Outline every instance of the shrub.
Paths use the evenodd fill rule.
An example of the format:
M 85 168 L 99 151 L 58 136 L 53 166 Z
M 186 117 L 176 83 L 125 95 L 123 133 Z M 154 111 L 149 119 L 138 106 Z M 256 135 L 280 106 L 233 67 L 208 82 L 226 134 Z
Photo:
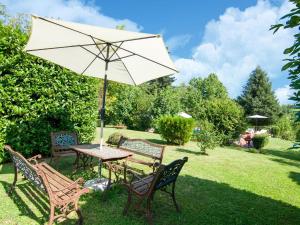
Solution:
M 269 136 L 265 134 L 261 134 L 263 135 L 255 135 L 252 139 L 254 148 L 261 150 L 268 142 L 269 140 Z
M 111 134 L 108 139 L 107 142 L 109 144 L 114 145 L 118 145 L 119 142 L 122 137 L 128 138 L 126 136 L 121 133 L 117 132 L 116 132 L 112 134 Z
M 298 127 L 296 131 L 296 141 L 300 141 L 300 127 Z
M 178 116 L 174 116 L 166 115 L 168 116 L 163 116 L 158 119 L 158 130 L 163 139 L 164 139 L 169 143 L 173 144 L 182 145 L 186 143 L 190 140 L 194 126 L 194 120 L 191 118 L 185 118 Z
M 274 126 L 272 127 L 271 128 L 271 133 L 273 136 L 274 137 L 279 137 L 280 131 L 280 130 L 278 126 Z
M 213 150 L 213 149 L 219 145 L 220 141 L 219 136 L 215 133 L 217 132 L 206 130 L 200 130 L 200 132 L 196 134 L 196 136 L 197 144 L 200 149 L 201 154 L 203 154 L 207 155 L 206 151 L 209 149 Z
M 295 138 L 295 132 L 293 128 L 293 119 L 288 115 L 283 115 L 276 123 L 276 125 L 279 129 L 279 133 L 278 137 L 279 137 L 285 140 L 294 140 Z
M 96 126 L 97 108 L 97 91 L 99 82 L 96 79 L 79 75 L 36 57 L 31 56 L 23 51 L 24 46 L 28 38 L 26 33 L 17 26 L 6 25 L 0 22 L 0 118 L 6 118 L 5 127 L 2 127 L 2 120 L 0 127 L 0 147 L 2 152 L 1 142 L 7 143 L 27 157 L 31 155 L 41 153 L 44 155 L 49 155 L 50 145 L 50 131 L 64 130 L 77 131 L 80 136 L 82 142 L 89 142 L 93 140 Z M 0 158 L 3 158 L 4 154 L 0 153 Z

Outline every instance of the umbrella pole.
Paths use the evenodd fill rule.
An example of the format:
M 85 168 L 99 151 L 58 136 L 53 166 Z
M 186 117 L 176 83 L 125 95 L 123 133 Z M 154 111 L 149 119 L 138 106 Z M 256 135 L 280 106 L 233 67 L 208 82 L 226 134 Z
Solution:
M 108 61 L 106 61 L 105 68 L 104 84 L 103 89 L 103 97 L 102 101 L 101 116 L 100 114 L 101 118 L 101 122 L 100 139 L 100 150 L 102 149 L 103 143 L 103 136 L 104 132 L 103 128 L 104 128 L 105 110 L 106 93 L 107 87 L 107 73 L 108 65 Z

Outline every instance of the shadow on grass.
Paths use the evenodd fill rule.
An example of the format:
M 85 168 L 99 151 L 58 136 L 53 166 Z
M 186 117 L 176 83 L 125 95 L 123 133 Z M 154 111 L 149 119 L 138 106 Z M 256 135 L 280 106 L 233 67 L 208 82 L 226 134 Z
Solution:
M 166 141 L 158 139 L 145 139 L 156 144 L 167 145 L 169 144 L 166 142 Z
M 265 149 L 265 153 L 266 155 L 270 155 L 283 158 L 287 159 L 300 161 L 300 151 L 286 150 L 282 150 L 284 151 L 269 149 Z
M 300 185 L 300 173 L 291 171 L 289 175 L 289 179 L 290 178 L 295 182 Z
M 204 155 L 199 151 L 195 151 L 188 149 L 180 148 L 176 148 L 176 151 L 184 153 L 192 154 L 197 155 Z
M 281 159 L 275 158 L 270 158 L 270 160 L 277 162 L 281 164 L 286 165 L 297 167 L 300 167 L 300 161 L 290 160 Z
M 160 225 L 170 224 L 174 225 L 189 224 L 213 224 L 224 225 L 231 224 L 242 225 L 286 224 L 284 225 L 300 224 L 300 209 L 289 204 L 266 197 L 247 191 L 234 188 L 227 184 L 199 178 L 188 175 L 184 175 L 179 177 L 176 184 L 176 195 L 178 203 L 182 209 L 182 213 L 177 213 L 168 195 L 158 191 L 155 195 L 153 204 L 154 224 Z M 102 192 L 92 192 L 86 195 L 82 196 L 80 206 L 84 219 L 84 224 L 102 224 L 113 225 L 117 224 L 130 225 L 139 225 L 146 224 L 145 219 L 142 213 L 135 213 L 131 210 L 128 216 L 122 216 L 122 211 L 127 199 L 127 193 L 122 186 L 118 186 L 107 192 L 107 201 L 101 201 Z M 27 182 L 25 183 L 17 184 L 17 189 L 10 198 L 16 204 L 20 211 L 22 216 L 26 216 L 31 218 L 42 224 L 48 220 L 48 204 L 44 194 Z M 295 172 L 290 172 L 290 178 L 300 184 L 300 174 Z M 77 222 L 76 215 L 60 224 L 73 224 Z M 11 185 L 4 181 L 0 181 L 7 192 Z M 36 206 L 35 209 L 42 213 L 38 213 L 25 204 L 30 202 Z M 36 215 L 43 214 L 43 218 Z M 13 174 L 8 179 L 12 180 Z
M 14 203 L 18 208 L 21 213 L 22 214 L 19 215 L 28 217 L 36 221 L 41 224 L 43 224 L 47 221 L 49 213 L 49 205 L 44 201 L 48 201 L 47 200 L 44 194 L 42 193 L 28 182 L 20 184 L 17 184 L 15 189 L 14 189 L 10 195 L 8 194 L 11 188 L 11 184 L 8 183 L 4 181 L 0 181 L 0 183 L 3 187 L 9 197 Z M 40 217 L 37 216 L 36 212 L 32 211 L 32 209 L 28 206 L 28 202 L 30 202 L 35 205 L 35 206 L 39 211 L 42 216 Z M 24 197 L 19 196 L 21 193 Z

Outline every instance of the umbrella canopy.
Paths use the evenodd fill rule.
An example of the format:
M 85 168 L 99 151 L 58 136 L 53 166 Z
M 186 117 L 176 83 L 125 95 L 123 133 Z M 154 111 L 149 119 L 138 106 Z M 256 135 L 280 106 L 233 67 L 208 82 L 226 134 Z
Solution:
M 46 18 L 33 16 L 31 34 L 25 49 L 28 53 L 42 58 L 69 69 L 79 74 L 96 77 L 104 79 L 103 97 L 101 115 L 101 148 L 103 140 L 103 132 L 105 109 L 105 101 L 107 84 L 107 80 L 133 85 L 137 85 L 161 77 L 171 75 L 178 72 L 167 51 L 162 38 L 158 35 L 125 31 L 124 30 L 110 29 L 81 24 Z
M 248 116 L 247 118 L 251 119 L 255 119 L 255 126 L 256 124 L 255 130 L 258 130 L 258 120 L 261 119 L 266 119 L 269 117 L 259 115 L 255 114 L 257 115 Z
M 257 115 L 248 116 L 247 118 L 254 119 L 266 119 L 269 117 L 259 115 L 255 114 Z
M 135 85 L 164 76 L 171 75 L 177 72 L 175 65 L 170 58 L 162 39 L 159 35 L 131 32 L 122 30 L 102 28 L 93 26 L 33 16 L 32 19 L 32 28 L 30 38 L 25 48 L 28 53 L 50 61 L 69 69 L 77 73 L 104 79 L 107 73 L 107 79 L 126 84 Z M 106 65 L 107 60 L 109 65 L 105 74 Z

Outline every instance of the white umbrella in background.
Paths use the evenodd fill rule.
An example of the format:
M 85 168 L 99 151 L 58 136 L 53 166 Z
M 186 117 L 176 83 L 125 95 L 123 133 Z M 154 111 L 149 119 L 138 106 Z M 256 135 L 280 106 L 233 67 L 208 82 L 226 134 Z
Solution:
M 181 112 L 176 115 L 183 117 L 184 118 L 192 118 L 192 116 L 184 112 Z
M 268 117 L 260 115 L 254 114 L 256 115 L 248 116 L 246 117 L 250 119 L 255 119 L 256 123 L 256 127 L 257 129 L 258 120 L 261 119 L 267 119 Z
M 110 29 L 76 23 L 33 16 L 32 19 L 32 28 L 30 38 L 25 48 L 28 53 L 42 58 L 69 69 L 79 74 L 96 77 L 104 79 L 103 97 L 101 113 L 101 137 L 100 149 L 102 148 L 103 140 L 103 131 L 105 111 L 105 103 L 107 84 L 107 80 L 133 85 L 138 85 L 147 81 L 161 77 L 171 75 L 177 72 L 174 64 L 170 58 L 162 38 L 158 35 L 124 31 L 125 30 Z

